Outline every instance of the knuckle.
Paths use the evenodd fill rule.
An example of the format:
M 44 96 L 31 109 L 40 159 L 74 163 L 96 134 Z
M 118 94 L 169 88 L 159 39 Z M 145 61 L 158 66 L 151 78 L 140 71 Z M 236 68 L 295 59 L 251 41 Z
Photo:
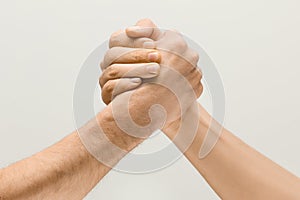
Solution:
M 140 61 L 144 60 L 144 57 L 141 51 L 135 50 L 136 51 L 132 51 L 131 54 L 132 60 L 136 61 Z
M 112 84 L 111 85 L 108 81 L 104 86 L 102 90 L 101 95 L 102 99 L 105 104 L 109 104 L 111 102 L 112 96 L 113 87 Z
M 199 89 L 198 97 L 203 93 L 203 89 L 204 89 L 202 84 L 200 84 Z
M 103 87 L 105 83 L 104 77 L 102 76 L 100 76 L 99 81 L 98 81 L 101 88 L 103 88 Z
M 201 80 L 203 75 L 202 74 L 200 70 L 198 68 L 197 70 L 197 79 L 200 81 Z
M 192 82 L 193 85 L 196 86 L 200 83 L 200 80 L 196 78 L 194 78 Z
M 202 75 L 198 69 L 194 68 L 190 74 L 189 77 L 189 79 L 194 87 L 197 87 L 201 82 Z
M 111 97 L 110 99 L 106 93 L 102 91 L 101 96 L 104 103 L 108 105 L 110 103 L 111 99 Z
M 110 79 L 113 79 L 117 77 L 118 73 L 118 72 L 117 68 L 115 64 L 113 64 L 106 69 L 107 70 L 106 75 L 106 76 L 108 80 Z
M 109 46 L 110 48 L 114 46 L 115 46 L 116 41 L 115 38 L 116 37 L 110 37 L 109 42 Z
M 203 92 L 203 85 L 200 83 L 197 87 L 195 92 L 196 92 L 197 97 L 200 97 Z
M 101 88 L 109 81 L 117 78 L 118 72 L 118 70 L 113 66 L 115 65 L 112 65 L 110 66 L 104 70 L 103 74 L 101 75 L 99 79 L 99 83 L 101 87 Z
M 119 35 L 121 34 L 122 30 L 120 30 L 115 32 L 110 36 L 109 43 L 109 47 L 112 47 L 118 44 L 119 42 Z
M 114 90 L 114 86 L 111 81 L 109 81 L 103 86 L 103 90 L 102 94 L 112 94 L 113 90 Z
M 199 87 L 200 91 L 200 96 L 203 92 L 204 88 L 201 82 Z

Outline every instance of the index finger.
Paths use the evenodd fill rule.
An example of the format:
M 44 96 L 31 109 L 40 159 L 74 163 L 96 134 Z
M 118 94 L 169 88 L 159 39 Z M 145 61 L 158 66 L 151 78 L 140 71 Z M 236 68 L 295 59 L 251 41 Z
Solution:
M 114 47 L 110 49 L 109 49 L 105 55 L 103 60 L 101 64 L 100 65 L 102 70 L 106 69 L 106 68 L 112 64 L 117 63 L 142 63 L 155 62 L 159 63 L 161 59 L 161 55 L 160 54 L 157 50 L 153 49 L 134 48 L 118 47 Z

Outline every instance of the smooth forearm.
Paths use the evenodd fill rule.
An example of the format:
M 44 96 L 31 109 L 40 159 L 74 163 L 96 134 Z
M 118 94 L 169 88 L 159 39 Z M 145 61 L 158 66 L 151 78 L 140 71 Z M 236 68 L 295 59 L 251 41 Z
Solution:
M 220 129 L 211 126 L 212 117 L 201 107 L 201 115 L 199 123 L 199 127 L 195 139 L 189 148 L 185 153 L 185 155 L 203 176 L 219 196 L 223 199 L 300 199 L 300 194 L 299 190 L 300 186 L 300 182 L 299 178 L 295 176 L 272 161 L 250 147 L 227 130 L 223 128 L 219 140 L 211 152 L 203 159 L 199 159 L 199 151 L 205 136 L 208 131 L 212 131 L 212 134 L 218 134 L 213 132 Z M 170 135 L 174 134 L 176 127 L 174 124 L 173 128 L 169 127 L 165 132 Z

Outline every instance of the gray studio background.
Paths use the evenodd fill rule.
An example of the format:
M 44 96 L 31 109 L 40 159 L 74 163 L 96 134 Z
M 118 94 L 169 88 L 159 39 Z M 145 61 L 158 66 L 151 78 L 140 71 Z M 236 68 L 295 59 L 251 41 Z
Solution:
M 214 61 L 223 79 L 226 97 L 226 113 L 225 126 L 249 144 L 300 177 L 300 132 L 298 127 L 300 123 L 300 96 L 299 91 L 300 55 L 300 15 L 299 11 L 300 1 L 294 0 L 277 1 L 271 0 L 240 1 L 236 0 L 219 1 L 165 0 L 139 1 L 135 0 L 121 1 L 77 1 L 65 0 L 37 1 L 33 0 L 21 1 L 8 1 L 0 0 L 0 92 L 1 97 L 0 112 L 1 131 L 0 142 L 0 167 L 4 167 L 18 160 L 31 155 L 54 143 L 75 129 L 72 104 L 73 90 L 77 75 L 83 62 L 92 51 L 115 31 L 133 24 L 140 18 L 150 17 L 162 28 L 176 28 L 200 44 Z M 185 158 L 181 158 L 178 162 L 167 168 L 151 174 L 135 175 L 111 171 L 91 193 L 86 199 L 108 199 L 112 200 L 127 199 L 170 199 L 174 200 L 189 199 L 219 199 Z M 161 144 L 169 142 L 161 134 L 135 151 L 150 151 Z M 209 95 L 205 92 L 202 98 L 203 104 L 210 109 Z M 96 102 L 96 106 L 101 107 L 101 102 Z

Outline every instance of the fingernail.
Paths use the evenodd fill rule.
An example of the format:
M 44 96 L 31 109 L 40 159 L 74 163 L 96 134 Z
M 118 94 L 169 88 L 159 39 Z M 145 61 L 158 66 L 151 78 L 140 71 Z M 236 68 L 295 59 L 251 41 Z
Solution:
M 136 83 L 141 83 L 141 79 L 139 78 L 133 78 L 132 77 L 131 82 Z
M 159 69 L 159 65 L 157 64 L 152 64 L 146 67 L 146 68 L 149 73 L 153 74 L 157 74 Z
M 159 59 L 159 55 L 158 52 L 153 52 L 148 54 L 148 59 L 153 62 L 153 61 L 157 61 Z
M 154 42 L 150 41 L 146 42 L 144 42 L 143 47 L 147 49 L 152 49 L 156 48 L 156 44 L 155 46 Z

